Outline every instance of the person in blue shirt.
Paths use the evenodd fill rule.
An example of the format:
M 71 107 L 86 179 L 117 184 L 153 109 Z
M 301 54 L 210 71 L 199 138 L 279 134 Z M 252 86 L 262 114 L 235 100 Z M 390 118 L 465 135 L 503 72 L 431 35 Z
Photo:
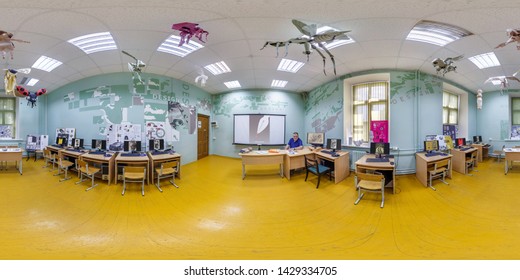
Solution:
M 291 149 L 298 150 L 303 149 L 303 143 L 301 139 L 300 140 L 299 135 L 296 131 L 295 133 L 294 131 L 293 136 L 289 141 L 286 147 L 286 149 Z

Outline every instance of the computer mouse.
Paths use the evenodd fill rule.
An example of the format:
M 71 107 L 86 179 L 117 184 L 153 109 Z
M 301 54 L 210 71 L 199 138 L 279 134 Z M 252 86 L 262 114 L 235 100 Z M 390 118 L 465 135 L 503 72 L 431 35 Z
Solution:
M 391 166 L 392 165 L 396 164 L 394 162 L 390 162 Z

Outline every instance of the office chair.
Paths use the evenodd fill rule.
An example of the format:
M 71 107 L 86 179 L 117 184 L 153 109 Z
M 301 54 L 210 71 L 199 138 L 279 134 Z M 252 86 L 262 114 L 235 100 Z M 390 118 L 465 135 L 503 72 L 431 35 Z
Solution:
M 305 180 L 306 182 L 309 174 L 310 173 L 317 175 L 318 177 L 316 188 L 318 188 L 320 183 L 321 175 L 327 173 L 329 174 L 329 180 L 331 180 L 331 170 L 330 168 L 320 164 L 318 160 L 313 158 L 307 157 L 307 155 L 304 155 L 305 159 L 306 175 Z
M 469 169 L 476 172 L 479 171 L 474 168 L 476 164 L 476 152 L 472 152 L 470 157 L 467 157 L 465 161 L 466 175 L 473 176 L 473 174 L 469 174 Z
M 58 153 L 58 173 L 53 175 L 58 176 L 64 174 L 64 178 L 60 179 L 60 182 L 71 179 L 71 177 L 68 177 L 68 170 L 72 165 L 73 167 L 74 163 L 70 161 L 65 159 L 63 153 L 62 155 L 62 150 L 59 150 Z M 62 172 L 60 171 L 64 171 L 64 173 L 60 173 Z
M 497 162 L 500 162 L 501 158 L 504 157 L 505 157 L 504 148 L 505 150 L 505 145 L 503 145 L 501 150 L 493 150 L 493 154 L 497 157 Z
M 161 163 L 160 167 L 156 168 L 155 171 L 157 175 L 157 181 L 156 186 L 162 193 L 162 189 L 160 187 L 160 181 L 161 179 L 170 178 L 171 176 L 171 180 L 169 182 L 177 188 L 180 188 L 175 183 L 175 176 L 177 173 L 179 169 L 179 161 L 180 160 L 176 159 L 168 162 L 162 163 Z
M 141 182 L 142 186 L 141 187 L 142 196 L 144 196 L 144 185 L 146 177 L 146 167 L 138 166 L 127 166 L 123 167 L 123 188 L 122 195 L 126 194 L 125 193 L 126 187 L 126 183 L 129 182 Z
M 444 184 L 449 185 L 449 183 L 445 181 L 445 178 L 450 168 L 451 160 L 449 159 L 445 159 L 435 163 L 433 169 L 429 170 L 428 171 L 429 180 L 429 184 L 428 186 L 434 190 L 436 190 L 436 188 L 434 188 L 432 184 L 432 180 L 435 179 L 439 178 Z
M 80 181 L 76 182 L 76 184 L 79 184 L 87 180 L 82 178 L 84 176 L 91 179 L 91 187 L 87 188 L 86 191 L 88 191 L 98 185 L 96 184 L 95 183 L 95 174 L 99 172 L 102 169 L 95 167 L 89 166 L 84 160 L 78 159 L 76 162 L 78 171 L 80 174 Z
M 375 172 L 371 174 L 369 173 L 355 173 L 355 185 L 358 191 L 358 197 L 354 204 L 357 205 L 364 196 L 365 192 L 369 192 L 380 193 L 382 198 L 380 207 L 383 208 L 384 206 L 384 198 L 385 178 L 381 173 Z

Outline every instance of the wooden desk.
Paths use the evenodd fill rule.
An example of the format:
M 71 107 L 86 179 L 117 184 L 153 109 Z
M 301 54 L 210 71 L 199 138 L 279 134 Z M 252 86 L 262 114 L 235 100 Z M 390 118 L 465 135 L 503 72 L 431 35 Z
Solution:
M 473 147 L 463 151 L 459 149 L 452 149 L 451 153 L 452 153 L 453 156 L 452 161 L 453 170 L 460 173 L 465 174 L 466 174 L 466 157 L 470 155 L 468 154 L 474 153 L 478 153 L 478 149 Z M 475 161 L 475 166 L 477 166 L 478 159 L 476 163 Z
M 444 155 L 426 156 L 424 152 L 416 153 L 416 177 L 424 186 L 428 187 L 429 182 L 428 177 L 428 170 L 433 168 L 434 164 L 445 159 L 453 157 L 454 156 L 450 154 Z M 452 178 L 452 169 L 453 163 L 451 163 L 448 170 L 447 175 L 448 178 Z
M 109 153 L 110 156 L 106 157 L 105 154 L 95 154 L 85 153 L 80 156 L 82 160 L 88 163 L 91 163 L 99 165 L 101 169 L 101 179 L 104 180 L 108 180 L 108 185 L 110 185 L 112 180 L 113 177 L 114 179 L 114 169 L 116 153 Z M 103 173 L 105 165 L 107 169 L 108 167 L 108 173 L 106 176 L 104 172 Z
M 515 161 L 520 161 L 520 148 L 506 148 L 504 149 L 505 155 L 505 174 L 506 176 L 510 168 L 511 170 L 512 168 L 514 160 Z M 511 164 L 508 163 L 511 162 Z
M 482 162 L 483 160 L 483 158 L 487 158 L 488 156 L 489 150 L 489 146 L 485 146 L 484 144 L 471 144 L 472 147 L 476 148 L 478 152 L 477 156 L 478 162 Z
M 327 161 L 333 162 L 334 168 L 333 166 L 334 171 L 333 173 L 336 184 L 340 182 L 349 176 L 350 172 L 349 152 L 345 151 L 338 151 L 335 153 L 339 154 L 339 157 L 334 157 L 329 154 L 320 151 L 316 151 L 315 153 L 317 157 L 323 159 Z
M 47 147 L 46 145 L 47 149 L 48 149 L 52 152 L 50 153 L 54 153 L 57 154 L 59 150 L 63 149 L 63 147 L 57 147 L 52 145 L 48 145 Z
M 289 171 L 299 168 L 305 168 L 305 160 L 304 156 L 307 155 L 312 155 L 314 158 L 314 152 L 308 149 L 309 148 L 305 148 L 301 150 L 296 150 L 294 154 L 289 153 L 286 153 L 285 158 L 283 164 L 283 173 L 285 177 L 289 180 L 290 180 L 291 172 Z
M 394 158 L 389 158 L 389 162 L 367 162 L 367 158 L 375 158 L 375 154 L 367 154 L 362 157 L 355 162 L 356 170 L 357 173 L 366 173 L 367 170 L 387 172 L 391 172 L 392 173 L 390 182 L 387 182 L 390 180 L 386 180 L 386 175 L 385 178 L 386 188 L 392 188 L 392 193 L 395 194 L 396 184 L 395 175 L 395 171 Z
M 118 178 L 118 166 L 122 164 L 123 165 L 145 166 L 148 169 L 149 169 L 149 159 L 147 155 L 145 154 L 142 156 L 122 156 L 121 153 L 116 156 L 115 161 L 115 184 L 117 184 Z M 149 174 L 148 170 L 147 171 L 147 184 L 149 184 L 149 178 L 148 174 Z
M 180 180 L 181 155 L 177 153 L 169 154 L 170 153 L 154 155 L 152 153 L 148 152 L 148 156 L 150 160 L 149 172 L 149 176 L 151 176 L 152 180 L 152 184 L 154 184 L 155 174 L 155 168 L 159 166 L 162 163 L 171 161 L 175 159 L 179 159 L 179 166 L 176 175 Z
M 6 162 L 6 164 L 5 169 L 2 165 L 2 169 L 8 170 L 7 169 L 7 162 L 11 161 L 12 161 L 16 162 L 16 166 L 18 171 L 19 171 L 20 175 L 22 175 L 22 156 L 23 150 L 20 148 L 4 148 L 0 149 L 0 161 L 3 166 L 3 162 Z
M 79 178 L 79 172 L 76 167 L 76 161 L 79 157 L 87 151 L 81 151 L 69 149 L 62 149 L 62 154 L 63 156 L 69 158 L 67 159 L 75 164 L 72 167 L 71 165 L 71 169 L 77 172 Z
M 267 151 L 252 151 L 248 153 L 240 153 L 242 160 L 242 179 L 244 179 L 246 174 L 245 167 L 247 165 L 275 165 L 275 164 L 280 166 L 280 176 L 282 177 L 284 176 L 283 167 L 284 158 L 287 152 L 282 150 L 278 153 L 270 153 Z

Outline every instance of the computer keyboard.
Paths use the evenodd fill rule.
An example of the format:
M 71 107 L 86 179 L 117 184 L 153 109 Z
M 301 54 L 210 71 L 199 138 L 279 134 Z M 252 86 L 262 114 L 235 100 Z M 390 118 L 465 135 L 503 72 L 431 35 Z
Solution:
M 428 153 L 425 153 L 426 158 L 427 157 L 436 156 L 446 156 L 447 154 L 440 152 L 432 152 Z
M 131 157 L 144 156 L 147 154 L 141 153 L 121 153 L 120 155 L 123 157 Z
M 367 157 L 366 162 L 388 162 L 391 161 L 387 158 L 368 158 Z
M 464 147 L 466 148 L 462 148 L 459 150 L 464 151 L 471 149 L 470 147 Z
M 107 153 L 104 151 L 92 151 L 90 152 L 89 153 L 89 154 L 100 155 Z
M 330 150 L 321 150 L 322 153 L 325 153 L 330 155 L 334 157 L 338 157 L 340 155 L 335 152 L 336 151 Z

